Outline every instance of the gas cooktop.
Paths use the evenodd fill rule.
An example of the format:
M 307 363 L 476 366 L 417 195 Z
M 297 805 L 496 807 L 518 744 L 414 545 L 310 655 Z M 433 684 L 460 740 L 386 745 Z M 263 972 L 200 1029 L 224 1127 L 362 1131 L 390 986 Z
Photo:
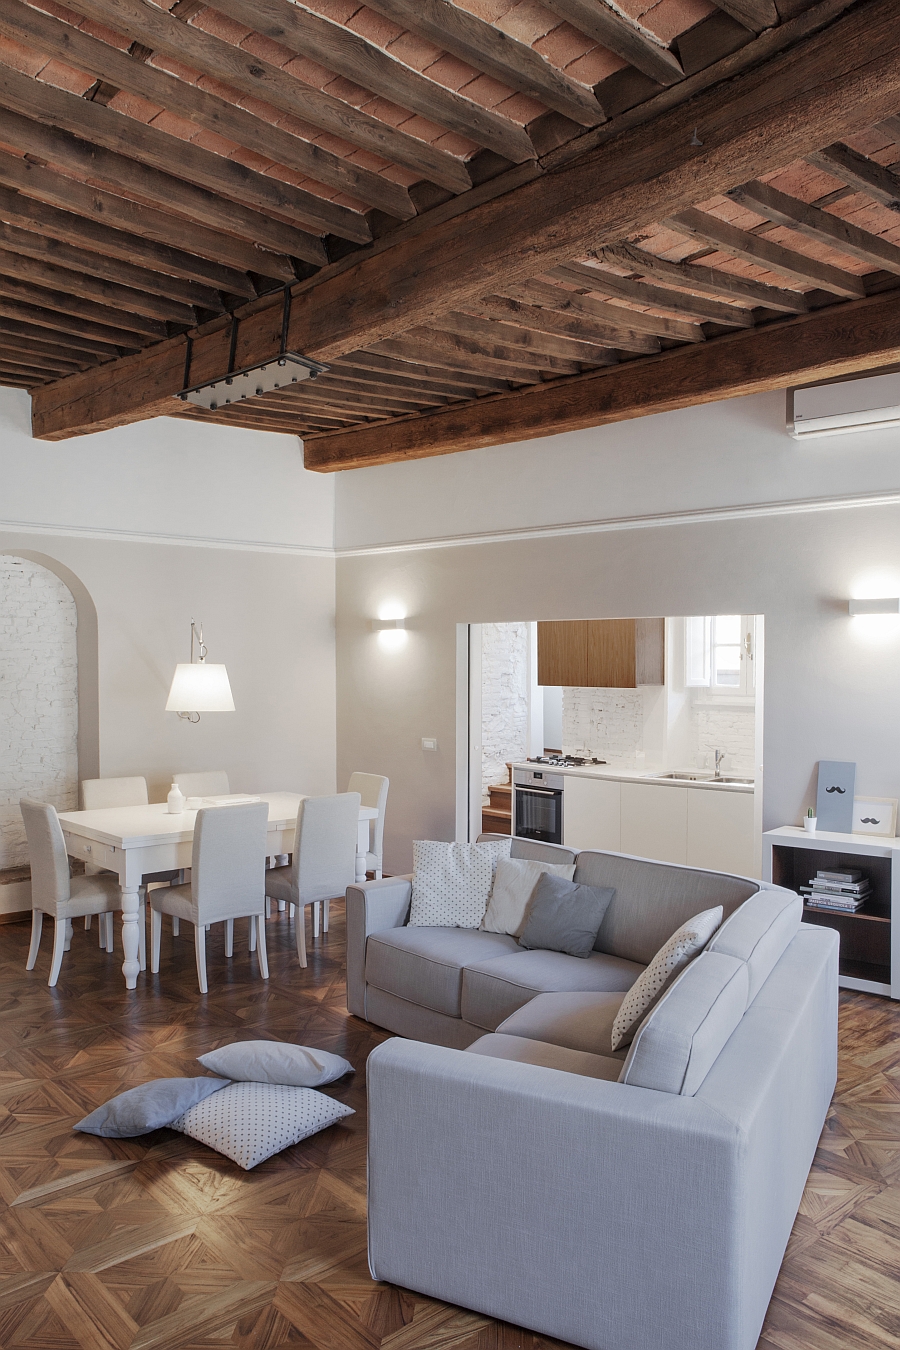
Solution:
M 587 764 L 597 765 L 606 764 L 606 761 L 595 758 L 588 759 L 581 757 L 556 755 L 529 758 L 526 762 L 563 767 L 581 767 Z

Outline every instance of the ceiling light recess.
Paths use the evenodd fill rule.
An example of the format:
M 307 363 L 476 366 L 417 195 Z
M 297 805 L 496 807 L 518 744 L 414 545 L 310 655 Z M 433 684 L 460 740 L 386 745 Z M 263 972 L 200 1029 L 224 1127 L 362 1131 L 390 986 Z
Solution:
M 201 384 L 190 385 L 190 376 L 193 342 L 188 335 L 184 374 L 184 386 L 176 397 L 181 400 L 212 411 L 313 378 L 327 371 L 329 367 L 312 359 L 287 349 L 291 304 L 291 288 L 287 284 L 284 289 L 283 318 L 280 350 L 277 356 L 265 362 L 238 370 L 234 369 L 239 320 L 233 313 L 228 369 L 225 375 Z

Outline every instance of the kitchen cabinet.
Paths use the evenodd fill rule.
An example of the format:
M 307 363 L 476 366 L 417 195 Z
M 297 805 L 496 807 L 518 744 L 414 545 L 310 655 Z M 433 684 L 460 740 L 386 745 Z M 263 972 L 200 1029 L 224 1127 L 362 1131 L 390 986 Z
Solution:
M 578 849 L 620 850 L 620 783 L 616 781 L 566 775 L 563 799 L 563 841 L 566 846 Z
M 702 795 L 694 789 L 642 782 L 621 782 L 621 814 L 620 847 L 622 852 L 674 863 L 684 864 L 687 860 L 688 798 L 694 793 Z
M 635 688 L 641 685 L 662 685 L 664 681 L 665 649 L 665 622 L 663 618 L 631 618 L 556 622 L 538 622 L 538 683 L 542 685 L 576 687 Z
M 686 863 L 692 866 L 753 876 L 760 874 L 754 846 L 754 796 L 750 793 L 735 793 L 722 790 L 688 790 Z

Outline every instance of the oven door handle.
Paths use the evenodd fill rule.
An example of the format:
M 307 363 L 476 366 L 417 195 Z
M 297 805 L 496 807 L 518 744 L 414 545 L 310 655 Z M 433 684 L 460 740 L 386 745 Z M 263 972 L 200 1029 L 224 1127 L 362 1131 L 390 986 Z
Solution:
M 562 790 L 556 789 L 551 790 L 529 787 L 531 786 L 516 785 L 518 791 L 530 793 L 534 795 L 541 795 L 554 797 L 562 794 Z

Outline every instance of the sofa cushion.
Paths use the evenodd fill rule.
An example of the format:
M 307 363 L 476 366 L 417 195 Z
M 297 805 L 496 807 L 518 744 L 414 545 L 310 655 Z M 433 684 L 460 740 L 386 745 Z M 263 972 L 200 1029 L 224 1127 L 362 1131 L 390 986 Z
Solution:
M 639 1028 L 620 1076 L 621 1083 L 689 1096 L 695 1095 L 719 1054 L 742 1019 L 747 1006 L 749 979 L 747 963 L 721 953 L 703 952 L 680 975 Z
M 594 1054 L 572 1050 L 526 1038 L 495 1033 L 483 1036 L 468 1047 L 467 1052 L 503 1059 L 537 1065 L 583 1076 L 613 1081 L 618 1078 L 621 1067 L 619 1060 Z
M 409 926 L 439 926 L 478 929 L 484 916 L 498 859 L 510 856 L 511 838 L 476 843 L 417 840 L 413 842 L 413 871 L 409 920 Z
M 506 933 L 519 938 L 525 925 L 530 902 L 535 889 L 542 875 L 547 872 L 571 881 L 574 873 L 575 863 L 556 864 L 510 857 L 498 861 L 488 905 L 481 926 L 484 931 Z
M 539 993 L 572 990 L 625 992 L 640 975 L 642 967 L 595 951 L 585 960 L 550 951 L 519 951 L 515 954 L 469 964 L 463 973 L 461 1015 L 467 1021 L 492 1032 L 505 1019 Z
M 728 918 L 709 945 L 709 950 L 730 955 L 747 962 L 749 979 L 748 1004 L 753 1002 L 774 967 L 799 929 L 802 918 L 802 900 L 792 892 L 772 889 L 760 891 L 747 900 Z
M 463 966 L 520 951 L 516 940 L 509 935 L 488 933 L 475 929 L 425 927 L 403 927 L 370 934 L 366 947 L 366 979 L 369 984 L 411 1002 L 454 1017 L 460 1017 L 461 978 Z
M 689 964 L 704 948 L 722 922 L 722 906 L 716 906 L 693 917 L 682 925 L 664 944 L 624 998 L 613 1026 L 611 1047 L 614 1051 L 630 1045 L 639 1024 L 660 999 L 681 970 Z
M 577 851 L 564 846 L 521 838 L 513 835 L 510 856 L 514 858 L 541 861 L 552 863 L 576 863 Z M 492 840 L 502 840 L 510 837 L 493 833 L 483 833 L 478 836 L 477 842 Z
M 613 1022 L 624 997 L 621 992 L 552 992 L 537 995 L 498 1026 L 498 1033 L 518 1036 L 559 1046 L 570 1050 L 613 1057 L 620 1063 L 626 1058 L 627 1051 L 623 1050 L 614 1053 L 609 1050 Z
M 578 856 L 574 880 L 593 886 L 612 886 L 617 891 L 604 917 L 594 945 L 595 949 L 646 966 L 672 934 L 687 920 L 702 910 L 721 904 L 726 918 L 746 899 L 761 888 L 753 880 L 611 853 L 581 851 Z
M 527 918 L 519 939 L 520 946 L 527 949 L 538 949 L 561 952 L 584 960 L 591 954 L 597 931 L 614 893 L 611 888 L 596 888 L 578 884 L 559 876 L 545 873 L 538 881 L 530 901 Z

